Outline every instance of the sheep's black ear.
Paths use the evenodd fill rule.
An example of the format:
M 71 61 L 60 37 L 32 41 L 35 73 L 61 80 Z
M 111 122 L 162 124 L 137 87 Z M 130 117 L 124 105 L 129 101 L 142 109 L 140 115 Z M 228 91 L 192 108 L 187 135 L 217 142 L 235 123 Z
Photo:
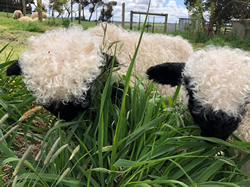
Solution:
M 107 68 L 112 65 L 112 63 L 114 56 L 106 54 L 107 53 L 103 53 L 103 54 L 105 61 L 105 67 L 107 67 Z M 118 67 L 119 65 L 119 63 L 115 57 L 114 66 L 114 67 Z
M 146 74 L 148 75 L 148 79 L 152 80 L 155 82 L 162 84 L 168 84 L 172 86 L 176 86 L 181 84 L 182 74 L 182 72 L 185 66 L 185 64 L 184 62 L 172 63 L 166 62 L 168 63 L 165 63 L 150 67 L 147 71 Z
M 18 60 L 16 61 L 11 65 L 7 68 L 6 73 L 7 76 L 17 75 L 21 75 L 21 69 L 19 65 Z

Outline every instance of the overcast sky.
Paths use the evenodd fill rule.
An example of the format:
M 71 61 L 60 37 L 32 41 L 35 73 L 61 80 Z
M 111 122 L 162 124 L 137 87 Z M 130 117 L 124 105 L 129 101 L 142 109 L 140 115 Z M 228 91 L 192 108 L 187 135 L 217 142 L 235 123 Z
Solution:
M 151 0 L 150 12 L 153 13 L 161 13 L 168 14 L 168 23 L 173 23 L 178 22 L 179 18 L 187 18 L 188 16 L 188 11 L 185 6 L 184 4 L 184 0 Z M 125 5 L 125 20 L 128 21 L 130 20 L 130 12 L 131 10 L 135 11 L 146 12 L 148 6 L 149 0 L 116 0 L 118 4 L 114 7 L 113 14 L 113 20 L 116 21 L 121 21 L 122 9 L 122 4 L 124 1 Z M 164 22 L 164 18 L 162 18 L 158 16 L 155 17 L 155 22 Z M 89 16 L 89 10 L 88 12 L 89 7 L 86 7 L 84 13 L 86 18 L 90 17 Z M 99 17 L 100 11 L 99 9 L 96 14 L 96 12 L 94 13 L 92 18 L 96 20 L 96 15 Z M 133 19 L 134 23 L 139 21 L 139 16 L 135 15 Z M 153 21 L 153 16 L 150 16 L 149 19 L 150 22 Z M 47 4 L 48 0 L 43 0 L 42 2 L 46 4 Z M 108 0 L 103 1 L 108 2 Z M 143 16 L 140 18 L 143 19 Z M 76 6 L 75 9 L 77 8 Z M 143 21 L 142 19 L 141 22 Z

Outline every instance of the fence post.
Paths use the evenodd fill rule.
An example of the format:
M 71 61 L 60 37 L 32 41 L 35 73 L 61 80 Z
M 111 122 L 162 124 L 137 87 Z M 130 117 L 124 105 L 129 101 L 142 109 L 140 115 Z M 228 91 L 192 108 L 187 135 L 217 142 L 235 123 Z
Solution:
M 166 14 L 165 17 L 164 31 L 165 34 L 167 30 L 167 24 L 168 14 Z
M 153 17 L 153 24 L 152 33 L 154 33 L 154 29 L 155 17 Z
M 8 4 L 7 0 L 6 0 L 6 4 L 7 14 L 7 18 L 9 18 L 8 9 Z
M 133 11 L 131 11 L 130 14 L 130 30 L 132 30 L 133 20 Z
M 70 4 L 71 2 L 71 12 L 70 10 L 71 14 L 70 13 L 71 16 L 71 22 L 73 22 L 73 4 L 72 0 L 71 0 Z
M 79 19 L 78 23 L 81 24 L 81 4 L 79 2 L 79 18 L 78 21 Z
M 125 3 L 122 3 L 122 28 L 124 28 L 125 22 Z

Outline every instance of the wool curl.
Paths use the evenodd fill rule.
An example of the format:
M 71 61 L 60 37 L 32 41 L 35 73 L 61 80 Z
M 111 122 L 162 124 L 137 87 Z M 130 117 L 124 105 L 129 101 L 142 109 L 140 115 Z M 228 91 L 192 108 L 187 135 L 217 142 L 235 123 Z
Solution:
M 194 94 L 194 98 L 201 104 L 203 108 L 212 108 L 215 113 L 221 110 L 225 112 L 230 116 L 237 117 L 241 117 L 240 114 L 242 111 L 242 106 L 245 106 L 246 101 L 250 94 L 250 56 L 245 52 L 239 49 L 231 49 L 228 47 L 218 47 L 210 46 L 200 50 L 191 55 L 186 64 L 183 74 L 186 77 L 192 77 L 189 85 Z
M 79 27 L 73 27 L 69 29 L 58 28 L 60 29 L 48 31 L 39 36 L 34 36 L 29 39 L 29 49 L 20 56 L 19 63 L 22 70 L 23 79 L 26 85 L 28 90 L 33 92 L 38 104 L 48 105 L 54 102 L 59 101 L 64 103 L 73 101 L 77 103 L 80 102 L 84 102 L 86 93 L 89 89 L 91 84 L 100 73 L 100 68 L 103 64 L 103 57 L 99 49 L 100 39 L 99 37 L 88 37 L 88 31 L 84 31 Z

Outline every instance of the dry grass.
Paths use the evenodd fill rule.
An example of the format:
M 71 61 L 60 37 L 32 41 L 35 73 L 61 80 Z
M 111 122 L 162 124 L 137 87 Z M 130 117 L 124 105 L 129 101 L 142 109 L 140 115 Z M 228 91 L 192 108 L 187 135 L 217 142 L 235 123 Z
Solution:
M 4 46 L 10 42 L 11 42 L 9 46 L 0 54 L 0 63 L 3 63 L 5 60 L 10 51 L 13 50 L 13 55 L 11 56 L 11 60 L 13 60 L 18 59 L 20 55 L 27 46 L 28 41 L 26 40 L 31 36 L 38 35 L 39 33 L 25 31 L 17 30 L 8 30 L 3 26 L 1 27 L 0 28 L 0 48 L 4 47 Z

